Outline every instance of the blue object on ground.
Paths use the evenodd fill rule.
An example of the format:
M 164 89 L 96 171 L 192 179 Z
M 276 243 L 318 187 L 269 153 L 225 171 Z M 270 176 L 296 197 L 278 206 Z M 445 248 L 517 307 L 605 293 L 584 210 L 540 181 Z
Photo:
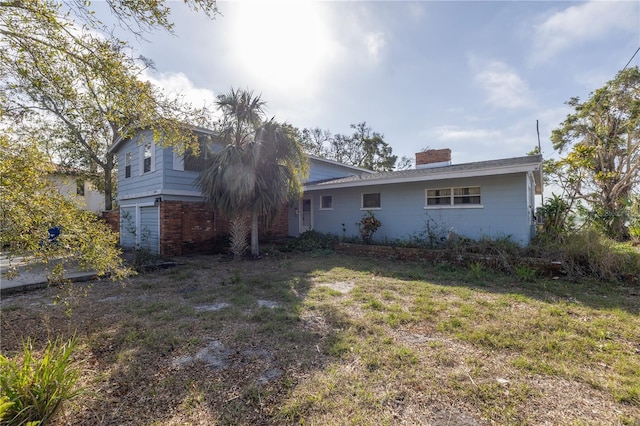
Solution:
M 61 231 L 59 227 L 53 227 L 48 229 L 48 233 L 49 233 L 48 239 L 49 243 L 57 243 L 57 239 L 60 234 Z

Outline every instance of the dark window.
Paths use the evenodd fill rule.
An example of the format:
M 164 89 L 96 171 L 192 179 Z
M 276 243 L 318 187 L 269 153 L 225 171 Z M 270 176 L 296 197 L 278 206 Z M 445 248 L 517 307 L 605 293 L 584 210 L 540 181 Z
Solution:
M 150 144 L 145 144 L 144 149 L 143 171 L 143 173 L 146 173 L 151 171 L 151 154 L 152 156 L 151 149 L 152 145 Z
M 460 188 L 428 189 L 426 191 L 426 207 L 430 206 L 477 205 L 481 205 L 481 194 L 480 187 L 462 187 Z
M 380 208 L 381 206 L 381 200 L 380 193 L 369 193 L 367 194 L 362 194 L 362 207 L 363 209 L 372 208 Z
M 321 209 L 332 209 L 332 196 L 322 196 L 321 199 Z
M 427 190 L 427 205 L 451 205 L 450 197 L 451 199 L 451 189 L 434 189 L 430 190 Z
M 130 178 L 131 176 L 131 164 L 132 154 L 130 153 L 126 153 L 125 158 L 125 178 Z
M 465 188 L 454 188 L 454 205 L 471 204 L 481 204 L 480 187 L 469 187 Z
M 210 150 L 209 146 L 211 142 L 211 136 L 199 136 L 198 139 L 199 147 L 199 151 L 197 155 L 194 154 L 192 149 L 186 149 L 184 156 L 184 171 L 195 171 L 200 172 L 204 170 L 206 163 L 210 156 Z

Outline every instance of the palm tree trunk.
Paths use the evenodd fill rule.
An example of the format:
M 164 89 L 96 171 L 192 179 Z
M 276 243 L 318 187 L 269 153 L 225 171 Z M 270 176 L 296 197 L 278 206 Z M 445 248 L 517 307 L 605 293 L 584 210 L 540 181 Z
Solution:
M 233 255 L 238 258 L 245 256 L 248 247 L 247 244 L 247 237 L 249 233 L 249 229 L 247 225 L 247 215 L 243 213 L 234 216 L 230 222 L 229 237 L 230 235 L 230 250 Z
M 258 232 L 258 212 L 253 210 L 251 221 L 251 253 L 254 258 L 260 257 L 259 256 Z

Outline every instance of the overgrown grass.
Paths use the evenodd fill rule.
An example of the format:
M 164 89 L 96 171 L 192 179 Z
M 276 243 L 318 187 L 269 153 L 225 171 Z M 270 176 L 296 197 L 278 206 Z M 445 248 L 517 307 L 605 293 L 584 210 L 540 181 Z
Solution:
M 571 281 L 546 279 L 524 270 L 517 274 L 498 273 L 481 264 L 467 268 L 423 262 L 403 262 L 335 254 L 315 257 L 294 253 L 281 254 L 260 261 L 240 262 L 214 257 L 185 259 L 185 266 L 135 277 L 124 287 L 103 283 L 90 288 L 87 302 L 74 307 L 70 319 L 55 307 L 33 305 L 33 298 L 2 301 L 3 353 L 19 351 L 9 343 L 17 339 L 76 331 L 81 349 L 78 356 L 94 367 L 83 380 L 95 393 L 81 395 L 59 424 L 426 424 L 480 424 L 637 424 L 640 420 L 639 300 L 626 286 L 595 280 Z M 35 318 L 28 327 L 10 328 L 16 319 Z
M 562 262 L 564 271 L 571 277 L 588 277 L 610 281 L 615 280 L 640 285 L 640 251 L 629 243 L 620 243 L 605 237 L 594 230 L 589 229 L 568 234 L 560 241 L 555 241 L 547 239 L 542 236 L 528 249 L 534 255 Z

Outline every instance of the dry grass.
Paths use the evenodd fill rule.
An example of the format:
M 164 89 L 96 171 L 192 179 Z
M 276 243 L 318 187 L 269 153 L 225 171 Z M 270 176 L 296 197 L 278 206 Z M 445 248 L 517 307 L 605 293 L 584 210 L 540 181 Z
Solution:
M 2 354 L 19 353 L 23 339 L 30 337 L 39 348 L 52 337 L 77 335 L 77 361 L 86 391 L 55 424 L 213 425 L 220 424 L 396 424 L 467 425 L 498 424 L 640 424 L 640 305 L 637 288 L 617 287 L 608 283 L 541 280 L 525 284 L 515 277 L 429 264 L 368 259 L 318 252 L 318 256 L 274 253 L 258 262 L 229 262 L 217 257 L 185 257 L 183 267 L 140 275 L 123 284 L 98 282 L 71 300 L 71 315 L 65 315 L 66 305 L 51 303 L 60 290 L 50 289 L 2 299 Z

